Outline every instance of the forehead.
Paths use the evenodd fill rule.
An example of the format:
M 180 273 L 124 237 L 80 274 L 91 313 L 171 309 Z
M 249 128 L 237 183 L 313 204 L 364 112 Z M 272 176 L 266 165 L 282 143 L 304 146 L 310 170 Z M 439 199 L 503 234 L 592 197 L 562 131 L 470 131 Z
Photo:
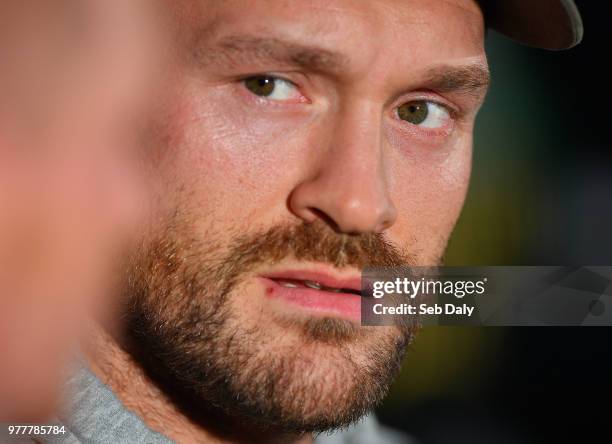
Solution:
M 447 63 L 457 59 L 484 57 L 484 23 L 481 11 L 474 0 L 371 0 L 365 1 L 343 0 L 226 0 L 222 2 L 211 0 L 183 0 L 183 15 L 189 15 L 183 21 L 186 27 L 197 38 L 189 40 L 196 44 L 209 46 L 230 36 L 254 36 L 284 40 L 316 47 L 346 56 L 353 69 L 370 69 L 378 63 L 401 62 L 425 64 Z

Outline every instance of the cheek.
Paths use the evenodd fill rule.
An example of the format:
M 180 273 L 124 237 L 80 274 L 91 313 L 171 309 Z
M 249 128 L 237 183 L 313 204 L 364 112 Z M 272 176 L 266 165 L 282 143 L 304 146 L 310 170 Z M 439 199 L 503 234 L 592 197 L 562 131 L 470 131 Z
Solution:
M 241 220 L 257 216 L 264 212 L 274 213 L 274 207 L 283 206 L 299 171 L 295 170 L 306 153 L 302 146 L 309 127 L 309 118 L 296 112 L 265 109 L 261 106 L 243 101 L 224 87 L 213 89 L 203 94 L 194 87 L 193 91 L 185 93 L 170 120 L 171 132 L 167 150 L 171 159 L 163 163 L 170 165 L 169 180 L 178 182 L 179 188 L 190 194 L 198 207 L 197 212 L 205 212 L 225 221 L 234 215 L 239 215 Z
M 398 220 L 389 232 L 392 239 L 403 244 L 416 243 L 424 255 L 430 254 L 434 257 L 442 253 L 463 206 L 468 187 L 471 168 L 471 138 L 468 133 L 456 139 L 452 145 L 443 151 L 427 153 L 408 157 L 404 156 L 396 156 L 396 161 L 389 167 L 391 180 L 391 195 L 398 212 Z

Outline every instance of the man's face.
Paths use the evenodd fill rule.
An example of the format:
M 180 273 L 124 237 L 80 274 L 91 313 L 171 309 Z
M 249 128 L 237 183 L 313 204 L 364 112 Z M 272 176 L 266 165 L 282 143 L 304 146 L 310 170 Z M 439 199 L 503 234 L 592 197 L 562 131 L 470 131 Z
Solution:
M 153 168 L 159 179 L 160 214 L 136 257 L 131 283 L 131 330 L 140 353 L 157 376 L 193 400 L 265 426 L 310 432 L 349 423 L 370 409 L 384 396 L 413 332 L 406 327 L 359 327 L 359 269 L 366 265 L 438 264 L 462 206 L 469 178 L 473 122 L 487 83 L 483 20 L 478 6 L 472 0 L 276 1 L 183 1 L 178 9 L 181 75 L 159 131 Z

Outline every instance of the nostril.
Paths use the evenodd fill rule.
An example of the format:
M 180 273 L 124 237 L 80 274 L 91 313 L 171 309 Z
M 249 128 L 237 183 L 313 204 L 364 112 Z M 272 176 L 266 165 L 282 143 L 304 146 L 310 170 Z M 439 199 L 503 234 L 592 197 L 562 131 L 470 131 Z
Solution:
M 312 223 L 316 220 L 320 220 L 337 233 L 353 235 L 357 235 L 365 233 L 379 233 L 384 231 L 394 224 L 395 216 L 395 211 L 390 214 L 385 211 L 374 211 L 368 214 L 363 214 L 358 211 L 354 211 L 336 212 L 335 217 L 317 207 L 310 207 L 306 210 L 312 215 L 314 220 L 307 221 Z M 352 209 L 360 208 L 360 205 L 355 205 Z
M 337 222 L 333 218 L 323 211 L 315 207 L 309 207 L 308 210 L 313 214 L 315 218 L 322 221 L 332 229 L 333 231 L 338 233 L 341 232 L 341 229 Z
M 393 221 L 391 220 L 385 220 L 378 225 L 375 230 L 376 233 L 382 233 L 393 225 Z
M 311 223 L 320 221 L 337 233 L 356 235 L 367 233 L 381 232 L 389 228 L 394 222 L 396 214 L 395 208 L 386 193 L 384 188 L 357 179 L 342 181 L 318 177 L 315 182 L 311 181 L 299 184 L 288 196 L 287 207 L 291 213 L 306 223 Z

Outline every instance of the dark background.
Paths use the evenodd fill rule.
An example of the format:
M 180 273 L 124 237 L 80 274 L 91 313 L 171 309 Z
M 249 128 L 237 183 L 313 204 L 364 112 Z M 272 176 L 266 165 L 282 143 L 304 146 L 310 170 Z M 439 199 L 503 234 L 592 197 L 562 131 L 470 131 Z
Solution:
M 583 43 L 570 51 L 552 52 L 523 47 L 492 32 L 487 36 L 487 48 L 493 81 L 491 91 L 477 121 L 472 182 L 464 210 L 451 241 L 446 259 L 446 265 L 612 265 L 612 118 L 610 98 L 612 70 L 609 66 L 612 25 L 609 2 L 577 1 L 586 28 Z M 427 327 L 416 340 L 387 402 L 377 411 L 382 422 L 411 433 L 424 444 L 502 443 L 612 442 L 612 414 L 607 403 L 612 400 L 611 329 L 598 327 Z

